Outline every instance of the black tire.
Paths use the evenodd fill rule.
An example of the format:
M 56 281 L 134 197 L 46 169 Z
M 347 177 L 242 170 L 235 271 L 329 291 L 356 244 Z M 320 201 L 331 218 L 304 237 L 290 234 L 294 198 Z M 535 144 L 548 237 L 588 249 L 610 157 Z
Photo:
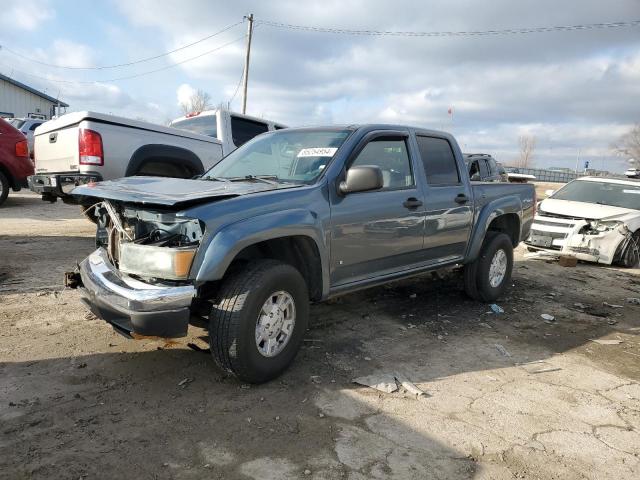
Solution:
M 8 196 L 10 187 L 9 181 L 4 173 L 0 171 L 0 206 L 4 203 Z
M 625 268 L 632 268 L 637 267 L 640 262 L 640 229 L 632 234 L 630 241 L 620 255 L 619 260 L 619 265 Z
M 505 234 L 497 232 L 488 232 L 482 245 L 479 257 L 473 262 L 465 266 L 465 292 L 472 298 L 486 302 L 492 302 L 499 298 L 508 286 L 510 281 L 513 267 L 513 246 L 509 237 Z M 507 264 L 504 276 L 499 284 L 495 286 L 491 285 L 489 276 L 491 264 L 494 257 L 499 250 L 503 251 L 506 257 Z
M 210 347 L 214 359 L 219 366 L 244 381 L 250 383 L 261 383 L 269 381 L 281 374 L 293 361 L 302 343 L 308 323 L 309 301 L 306 283 L 300 272 L 290 265 L 273 260 L 259 260 L 248 263 L 245 267 L 230 274 L 223 282 L 217 296 L 217 302 L 212 308 L 209 320 Z M 258 317 L 264 303 L 272 294 L 280 291 L 287 292 L 293 299 L 295 310 L 295 323 L 289 339 L 280 353 L 271 357 L 264 356 L 257 347 L 255 336 Z

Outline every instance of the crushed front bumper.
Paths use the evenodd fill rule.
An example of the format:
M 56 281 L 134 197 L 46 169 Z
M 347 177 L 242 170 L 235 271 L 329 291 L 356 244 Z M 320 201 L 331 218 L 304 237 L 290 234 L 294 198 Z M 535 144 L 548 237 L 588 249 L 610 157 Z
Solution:
M 102 181 L 102 177 L 98 174 L 89 173 L 85 174 L 70 172 L 71 173 L 38 174 L 28 177 L 28 186 L 31 191 L 41 195 L 43 200 L 55 202 L 59 198 L 68 203 L 73 203 L 73 198 L 70 194 L 73 189 L 80 185 Z
M 193 285 L 171 286 L 158 286 L 142 282 L 120 273 L 109 260 L 106 250 L 100 247 L 80 263 L 81 288 L 83 300 L 94 314 L 108 322 L 117 330 L 130 336 L 134 334 L 148 336 L 171 337 L 186 336 L 191 313 L 191 305 L 197 291 Z
M 579 260 L 604 264 L 612 265 L 619 247 L 626 238 L 626 234 L 622 232 L 618 228 L 598 233 L 581 233 L 588 224 L 587 220 L 570 218 L 560 218 L 541 215 L 536 215 L 529 236 L 525 241 L 526 245 L 533 248 L 550 252 L 575 256 Z

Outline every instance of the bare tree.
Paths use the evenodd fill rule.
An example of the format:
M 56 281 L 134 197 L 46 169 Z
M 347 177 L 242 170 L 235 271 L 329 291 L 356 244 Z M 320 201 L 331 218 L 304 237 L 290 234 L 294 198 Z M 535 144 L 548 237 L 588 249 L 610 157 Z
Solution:
M 194 92 L 186 102 L 182 102 L 180 105 L 182 111 L 185 115 L 191 113 L 198 113 L 211 108 L 211 98 L 209 94 L 202 90 L 198 90 Z
M 614 149 L 620 156 L 624 156 L 631 161 L 632 166 L 636 167 L 640 167 L 640 124 L 637 124 L 632 127 L 630 131 L 621 136 L 617 143 L 614 145 Z
M 531 166 L 532 160 L 536 145 L 536 137 L 532 135 L 523 135 L 519 137 L 518 141 L 520 149 L 519 167 L 525 168 L 529 168 Z

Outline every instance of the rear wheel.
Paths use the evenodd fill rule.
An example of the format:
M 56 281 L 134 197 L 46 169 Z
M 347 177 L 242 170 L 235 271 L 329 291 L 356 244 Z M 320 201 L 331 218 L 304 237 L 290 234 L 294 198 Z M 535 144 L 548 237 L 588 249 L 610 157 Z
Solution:
M 231 274 L 223 283 L 217 295 L 217 302 L 212 308 L 209 321 L 210 347 L 215 361 L 222 368 L 248 383 L 262 383 L 277 377 L 291 364 L 301 346 L 308 322 L 308 291 L 303 277 L 296 269 L 289 265 L 273 260 L 261 260 L 248 263 L 244 268 Z
M 505 234 L 497 232 L 488 232 L 482 246 L 479 257 L 473 262 L 465 266 L 464 276 L 465 284 L 465 292 L 472 298 L 488 302 L 494 301 L 500 297 L 509 284 L 513 267 L 513 248 L 510 238 Z
M 10 185 L 8 180 L 6 176 L 3 172 L 0 172 L 0 205 L 2 205 L 7 198 L 9 193 Z

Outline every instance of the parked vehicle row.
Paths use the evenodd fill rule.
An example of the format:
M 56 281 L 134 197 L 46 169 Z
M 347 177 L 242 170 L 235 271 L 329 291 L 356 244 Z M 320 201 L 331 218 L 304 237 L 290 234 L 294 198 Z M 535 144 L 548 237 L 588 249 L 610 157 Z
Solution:
M 35 130 L 36 174 L 30 178 L 30 189 L 42 195 L 43 200 L 55 201 L 59 198 L 67 202 L 74 201 L 69 192 L 78 185 L 136 175 L 188 178 L 201 174 L 239 146 L 255 136 L 284 126 L 272 122 L 219 109 L 182 117 L 172 122 L 170 127 L 93 112 L 75 112 L 45 123 Z
M 33 163 L 29 157 L 29 151 L 28 142 L 25 135 L 4 119 L 0 118 L 0 206 L 5 202 L 9 194 L 10 190 L 18 191 L 22 188 L 27 186 L 27 178 L 34 173 Z
M 208 326 L 211 350 L 218 365 L 248 382 L 264 382 L 277 376 L 291 363 L 301 345 L 308 321 L 308 303 L 432 270 L 463 266 L 465 290 L 473 298 L 487 302 L 497 299 L 509 283 L 513 264 L 513 248 L 528 236 L 536 205 L 533 185 L 471 183 L 459 148 L 452 135 L 402 126 L 364 125 L 277 130 L 258 136 L 229 155 L 197 179 L 134 177 L 76 187 L 72 194 L 81 203 L 94 205 L 90 211 L 98 223 L 102 245 L 79 265 L 79 272 L 68 275 L 68 285 L 79 287 L 93 312 L 127 335 L 185 336 L 190 322 Z

